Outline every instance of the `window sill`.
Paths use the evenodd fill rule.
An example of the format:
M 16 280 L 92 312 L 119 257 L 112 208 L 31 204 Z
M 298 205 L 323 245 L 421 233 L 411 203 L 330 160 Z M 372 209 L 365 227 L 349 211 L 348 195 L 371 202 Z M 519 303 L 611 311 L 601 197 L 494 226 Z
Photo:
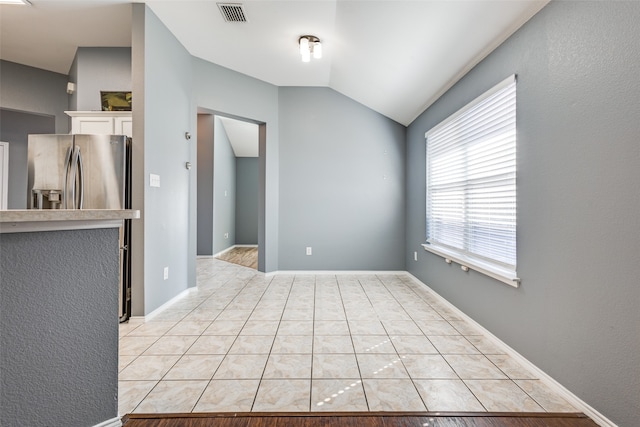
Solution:
M 510 286 L 518 288 L 521 280 L 517 277 L 516 272 L 469 257 L 446 249 L 441 247 L 428 244 L 422 244 L 423 248 L 427 251 L 443 257 L 447 263 L 456 262 L 454 263 L 460 264 L 462 269 L 468 268 L 493 278 Z

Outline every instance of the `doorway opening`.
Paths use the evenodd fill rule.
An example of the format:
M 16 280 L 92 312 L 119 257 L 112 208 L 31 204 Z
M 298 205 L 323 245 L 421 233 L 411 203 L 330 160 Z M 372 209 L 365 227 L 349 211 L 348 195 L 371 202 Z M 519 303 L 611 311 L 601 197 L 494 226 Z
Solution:
M 248 119 L 231 116 L 216 112 L 200 111 L 197 118 L 198 131 L 197 152 L 198 171 L 197 178 L 197 255 L 201 257 L 219 257 L 226 261 L 265 271 L 259 260 L 264 259 L 262 220 L 264 216 L 264 156 L 260 146 L 264 144 L 264 124 Z

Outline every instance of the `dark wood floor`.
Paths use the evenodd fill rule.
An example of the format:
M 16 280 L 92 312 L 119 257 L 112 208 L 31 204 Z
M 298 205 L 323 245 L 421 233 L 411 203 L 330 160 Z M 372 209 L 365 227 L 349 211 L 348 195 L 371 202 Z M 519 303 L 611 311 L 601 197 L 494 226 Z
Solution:
M 598 427 L 591 419 L 582 414 L 522 413 L 498 413 L 494 414 L 480 413 L 329 413 L 291 413 L 287 414 L 253 413 L 195 414 L 131 414 L 123 417 L 123 427 L 283 427 L 287 426 L 304 427 L 499 427 Z

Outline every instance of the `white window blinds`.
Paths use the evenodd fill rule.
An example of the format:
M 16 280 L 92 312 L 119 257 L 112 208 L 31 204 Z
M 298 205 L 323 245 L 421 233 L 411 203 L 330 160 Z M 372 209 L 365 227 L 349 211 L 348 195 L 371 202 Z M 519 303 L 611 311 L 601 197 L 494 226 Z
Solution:
M 426 133 L 427 155 L 427 246 L 440 247 L 466 261 L 465 265 L 473 268 L 473 261 L 484 267 L 511 271 L 510 277 L 515 277 L 516 261 L 516 85 L 515 76 L 511 76 Z

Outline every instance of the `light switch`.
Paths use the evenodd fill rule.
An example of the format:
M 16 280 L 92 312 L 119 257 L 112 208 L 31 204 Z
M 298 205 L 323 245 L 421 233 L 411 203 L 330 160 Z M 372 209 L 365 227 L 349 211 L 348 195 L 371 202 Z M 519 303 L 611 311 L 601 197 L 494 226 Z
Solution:
M 160 187 L 160 176 L 156 174 L 150 174 L 150 187 Z

